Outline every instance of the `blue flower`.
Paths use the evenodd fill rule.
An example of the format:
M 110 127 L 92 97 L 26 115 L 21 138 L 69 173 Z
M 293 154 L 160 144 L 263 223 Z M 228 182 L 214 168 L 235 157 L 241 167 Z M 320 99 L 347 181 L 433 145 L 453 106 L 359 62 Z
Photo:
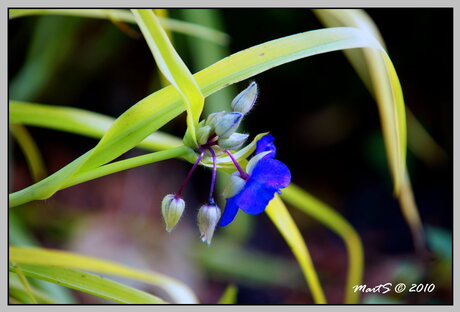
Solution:
M 243 188 L 234 196 L 227 199 L 226 206 L 220 222 L 221 226 L 225 226 L 232 222 L 238 211 L 240 209 L 249 214 L 255 215 L 263 212 L 268 204 L 274 197 L 275 193 L 281 194 L 280 189 L 287 187 L 291 179 L 291 174 L 286 165 L 274 158 L 276 154 L 276 148 L 273 142 L 275 137 L 267 134 L 257 142 L 256 152 L 256 156 L 262 153 L 267 152 L 253 167 L 248 173 L 249 175 Z

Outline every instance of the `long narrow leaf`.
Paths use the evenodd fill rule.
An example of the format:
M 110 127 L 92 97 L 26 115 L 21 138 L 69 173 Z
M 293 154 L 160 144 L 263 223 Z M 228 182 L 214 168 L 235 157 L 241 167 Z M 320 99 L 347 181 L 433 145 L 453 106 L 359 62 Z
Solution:
M 270 202 L 265 211 L 277 228 L 288 244 L 300 265 L 311 291 L 315 303 L 322 304 L 327 303 L 309 252 L 300 232 L 294 222 L 283 202 L 276 194 L 275 198 Z
M 9 19 L 13 19 L 21 17 L 37 15 L 65 15 L 79 17 L 106 19 L 114 18 L 121 21 L 129 23 L 137 23 L 133 15 L 129 10 L 117 9 L 9 9 Z M 227 45 L 230 39 L 229 35 L 223 32 L 204 26 L 169 18 L 158 18 L 162 26 L 172 31 L 173 31 L 209 41 L 222 45 Z
M 381 120 L 386 147 L 391 168 L 394 167 L 395 159 L 391 155 L 396 143 L 391 133 L 393 129 L 400 138 L 400 159 L 403 163 L 399 169 L 401 175 L 399 185 L 395 179 L 395 191 L 398 196 L 403 214 L 411 230 L 415 246 L 419 251 L 424 252 L 425 248 L 423 228 L 414 197 L 409 176 L 405 169 L 406 148 L 406 125 L 404 100 L 399 79 L 391 61 L 386 57 L 382 59 L 379 53 L 374 50 L 365 50 L 362 57 L 356 57 L 352 50 L 345 53 L 361 78 L 376 99 L 381 112 Z M 315 10 L 316 13 L 326 26 L 351 26 L 358 27 L 380 42 L 383 47 L 385 45 L 377 27 L 369 16 L 363 10 Z M 385 74 L 382 73 L 382 66 L 386 69 Z M 387 104 L 393 101 L 393 105 Z
M 195 79 L 170 42 L 167 35 L 161 26 L 157 18 L 152 10 L 143 9 L 141 10 L 132 10 L 139 26 L 163 75 L 167 78 L 180 93 L 185 104 L 187 115 L 187 123 L 190 134 L 196 144 L 196 130 L 204 105 L 204 98 L 198 85 Z
M 207 96 L 230 84 L 246 79 L 273 67 L 305 57 L 337 50 L 365 47 L 377 49 L 382 49 L 375 41 L 370 40 L 366 33 L 356 28 L 340 27 L 311 31 L 271 41 L 240 52 L 226 58 L 194 75 L 203 94 Z M 67 167 L 76 165 L 73 163 L 62 169 L 67 171 L 65 175 L 58 171 L 61 179 L 64 175 L 68 179 L 80 169 L 85 170 L 95 168 L 114 159 L 135 146 L 153 132 L 184 111 L 180 95 L 173 87 L 169 86 L 148 96 L 130 108 L 114 122 L 96 147 L 92 150 L 90 160 L 80 161 L 85 164 L 83 168 L 79 166 L 71 170 Z M 10 206 L 16 205 L 36 199 L 46 199 L 58 190 L 62 183 L 56 183 L 51 179 L 45 184 L 35 184 L 10 196 Z
M 8 278 L 8 290 L 11 297 L 17 298 L 21 298 L 23 303 L 32 303 L 32 301 L 28 299 L 29 297 L 22 284 L 21 283 L 16 273 L 10 272 Z M 39 304 L 56 304 L 57 302 L 55 301 L 46 294 L 39 290 L 35 287 L 31 287 L 31 291 Z M 55 285 L 54 283 L 49 285 Z
M 232 285 L 229 285 L 225 290 L 222 296 L 218 302 L 218 304 L 235 304 L 237 299 L 237 290 L 236 286 Z
M 111 126 L 116 119 L 105 115 L 77 108 L 53 105 L 47 105 L 27 102 L 15 101 L 9 101 L 9 118 L 11 124 L 19 123 L 31 126 L 36 126 L 63 131 L 100 139 Z M 150 150 L 163 150 L 180 146 L 183 144 L 181 139 L 163 132 L 157 131 L 148 136 L 136 146 Z
M 345 287 L 345 303 L 354 304 L 358 303 L 360 293 L 353 290 L 353 285 L 360 285 L 362 281 L 364 268 L 364 256 L 362 243 L 359 236 L 351 225 L 340 215 L 330 207 L 323 203 L 292 183 L 287 188 L 283 190 L 282 197 L 285 201 L 299 209 L 323 224 L 340 236 L 343 240 L 346 246 L 348 255 L 348 260 L 347 281 Z
M 63 251 L 38 248 L 23 248 L 10 246 L 9 249 L 9 260 L 17 263 L 24 264 L 44 265 L 65 267 L 91 271 L 96 273 L 107 274 L 125 277 L 148 283 L 165 289 L 175 302 L 180 303 L 197 303 L 196 297 L 190 289 L 185 285 L 167 276 L 157 273 L 138 270 L 127 267 L 113 262 Z
M 54 283 L 78 290 L 103 298 L 115 301 L 116 302 L 130 304 L 160 304 L 165 303 L 163 300 L 150 294 L 144 292 L 124 285 L 99 276 L 80 271 L 67 268 L 63 268 L 47 266 L 31 265 L 23 264 L 23 271 L 27 276 Z M 10 270 L 17 273 L 17 268 L 10 266 Z
M 21 149 L 24 154 L 29 168 L 34 181 L 38 181 L 42 179 L 46 176 L 46 169 L 40 152 L 35 142 L 30 134 L 24 125 L 18 124 L 10 124 L 9 127 L 11 132 L 17 141 Z

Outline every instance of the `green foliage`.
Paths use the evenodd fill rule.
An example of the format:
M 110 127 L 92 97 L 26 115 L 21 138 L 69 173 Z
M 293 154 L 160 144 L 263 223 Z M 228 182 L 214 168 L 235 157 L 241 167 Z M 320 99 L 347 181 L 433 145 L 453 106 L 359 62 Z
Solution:
M 62 285 L 67 287 L 85 292 L 103 298 L 111 300 L 116 302 L 130 304 L 156 304 L 165 303 L 162 299 L 133 288 L 121 284 L 102 277 L 76 270 L 65 268 L 61 268 L 49 266 L 25 265 L 21 265 L 23 273 L 28 276 Z M 18 273 L 18 268 L 12 265 L 9 270 Z
M 266 42 L 223 58 L 222 51 L 216 50 L 210 54 L 222 59 L 193 75 L 179 56 L 162 27 L 167 27 L 203 38 L 209 36 L 214 43 L 225 44 L 228 38 L 225 34 L 206 27 L 170 19 L 157 18 L 152 10 L 133 10 L 133 14 L 126 10 L 86 10 L 10 9 L 10 19 L 35 14 L 63 14 L 85 17 L 101 18 L 138 24 L 161 72 L 171 84 L 147 96 L 129 108 L 116 119 L 85 110 L 17 101 L 16 97 L 10 100 L 10 122 L 13 129 L 35 171 L 41 167 L 36 150 L 21 127 L 25 125 L 45 127 L 100 139 L 95 147 L 53 174 L 22 190 L 10 194 L 9 205 L 14 207 L 36 200 L 47 199 L 61 189 L 127 169 L 172 158 L 181 158 L 193 163 L 198 156 L 192 149 L 183 145 L 181 139 L 158 131 L 170 121 L 186 111 L 187 129 L 185 139 L 196 143 L 195 131 L 204 109 L 204 98 L 230 85 L 254 76 L 270 69 L 302 58 L 333 51 L 346 50 L 366 84 L 375 91 L 381 117 L 386 148 L 396 193 L 410 202 L 411 191 L 405 166 L 406 150 L 406 125 L 404 105 L 400 83 L 392 62 L 375 33 L 367 28 L 354 25 L 351 21 L 367 21 L 362 14 L 350 18 L 346 13 L 323 10 L 316 11 L 326 22 L 350 27 L 334 27 L 305 32 Z M 158 273 L 141 271 L 103 260 L 65 252 L 36 248 L 10 247 L 10 271 L 17 273 L 24 288 L 12 283 L 12 297 L 23 302 L 54 302 L 28 285 L 15 263 L 19 264 L 25 276 L 48 281 L 122 303 L 164 303 L 163 299 L 92 274 L 76 269 L 126 277 L 162 287 L 176 303 L 198 303 L 196 295 L 182 283 Z M 343 239 L 347 248 L 349 262 L 345 296 L 345 303 L 358 303 L 360 293 L 353 293 L 351 285 L 360 284 L 363 273 L 363 253 L 361 241 L 353 227 L 334 210 L 292 184 L 283 194 L 283 199 L 320 222 Z M 266 209 L 267 214 L 288 244 L 300 266 L 315 303 L 328 303 L 306 244 L 296 224 L 280 197 L 276 196 Z M 244 167 L 254 150 L 261 133 L 249 144 L 234 155 Z M 113 160 L 137 146 L 155 152 L 118 161 Z M 218 303 L 226 304 L 236 303 L 236 287 L 229 286 Z M 217 166 L 222 173 L 228 172 L 230 157 L 223 155 L 218 157 Z M 417 210 L 412 206 L 408 219 L 417 220 Z M 205 157 L 202 165 L 210 167 L 213 162 Z M 354 53 L 358 47 L 364 51 L 365 58 Z M 199 59 L 197 67 L 205 67 L 205 60 Z M 203 46 L 195 45 L 195 51 L 203 51 Z M 280 107 L 280 115 L 288 108 Z M 193 14 L 188 14 L 189 19 L 194 19 Z M 30 62 L 36 58 L 31 53 Z

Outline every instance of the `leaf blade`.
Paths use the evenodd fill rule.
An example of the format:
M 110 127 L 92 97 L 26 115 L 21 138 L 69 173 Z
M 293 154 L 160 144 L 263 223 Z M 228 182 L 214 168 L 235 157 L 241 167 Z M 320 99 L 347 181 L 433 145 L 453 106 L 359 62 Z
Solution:
M 355 304 L 359 302 L 360 292 L 353 292 L 353 285 L 361 285 L 364 268 L 364 253 L 362 243 L 360 238 L 353 227 L 348 222 L 348 221 L 339 214 L 332 208 L 306 192 L 292 182 L 287 188 L 283 189 L 282 198 L 288 203 L 317 220 L 340 236 L 344 242 L 347 250 L 348 258 L 348 263 L 347 280 L 345 288 L 345 298 L 344 302 L 347 304 Z
M 187 125 L 193 140 L 197 145 L 196 136 L 196 130 L 204 105 L 204 98 L 198 85 L 193 76 L 172 45 L 152 10 L 144 9 L 132 11 L 143 34 L 162 73 L 174 86 L 180 93 L 184 102 L 187 113 Z
M 105 278 L 81 271 L 65 268 L 47 266 L 31 265 L 24 264 L 21 269 L 27 276 L 54 283 L 70 288 L 85 292 L 99 297 L 111 300 L 116 302 L 128 304 L 160 304 L 165 303 L 162 299 L 142 291 L 124 285 Z M 15 268 L 10 265 L 10 270 L 16 272 Z
M 322 304 L 327 303 L 323 290 L 321 286 L 309 252 L 305 243 L 298 229 L 284 204 L 277 194 L 275 198 L 270 202 L 265 211 L 277 228 L 280 233 L 286 241 L 296 258 L 304 274 L 306 280 L 309 286 L 315 303 Z
M 10 260 L 22 264 L 51 265 L 63 267 L 68 267 L 95 272 L 104 274 L 108 274 L 125 277 L 137 280 L 161 287 L 166 290 L 173 299 L 179 303 L 196 303 L 197 299 L 193 292 L 185 285 L 167 276 L 153 272 L 149 272 L 133 269 L 114 262 L 99 259 L 63 251 L 40 248 L 25 248 L 10 246 L 9 251 Z

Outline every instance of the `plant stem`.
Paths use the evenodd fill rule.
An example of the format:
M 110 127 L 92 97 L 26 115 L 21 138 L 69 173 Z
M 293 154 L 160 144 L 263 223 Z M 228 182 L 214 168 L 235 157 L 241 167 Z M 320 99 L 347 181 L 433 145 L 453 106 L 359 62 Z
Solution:
M 212 156 L 213 162 L 213 167 L 211 184 L 209 196 L 209 200 L 208 198 L 209 203 L 214 203 L 213 195 L 215 183 L 216 181 L 216 171 L 217 173 L 216 162 L 217 162 L 216 155 L 214 151 L 211 147 L 206 148 L 209 150 Z
M 241 177 L 242 178 L 246 180 L 249 178 L 249 175 L 245 172 L 244 171 L 233 156 L 228 150 L 224 150 L 229 156 L 234 164 L 237 170 L 238 170 Z
M 121 171 L 132 168 L 160 161 L 183 156 L 188 152 L 189 152 L 189 148 L 185 146 L 180 146 L 175 148 L 174 148 L 163 151 L 156 152 L 134 157 L 127 159 L 111 163 L 97 168 L 89 171 L 84 172 L 70 179 L 70 181 L 64 184 L 61 189 L 65 188 L 81 183 L 104 176 Z
M 176 196 L 180 197 L 182 194 L 183 190 L 187 184 L 197 166 L 202 159 L 205 153 L 205 151 L 201 151 L 201 153 L 195 162 L 193 166 L 190 170 L 186 178 L 183 182 L 181 186 L 177 192 L 176 191 Z

